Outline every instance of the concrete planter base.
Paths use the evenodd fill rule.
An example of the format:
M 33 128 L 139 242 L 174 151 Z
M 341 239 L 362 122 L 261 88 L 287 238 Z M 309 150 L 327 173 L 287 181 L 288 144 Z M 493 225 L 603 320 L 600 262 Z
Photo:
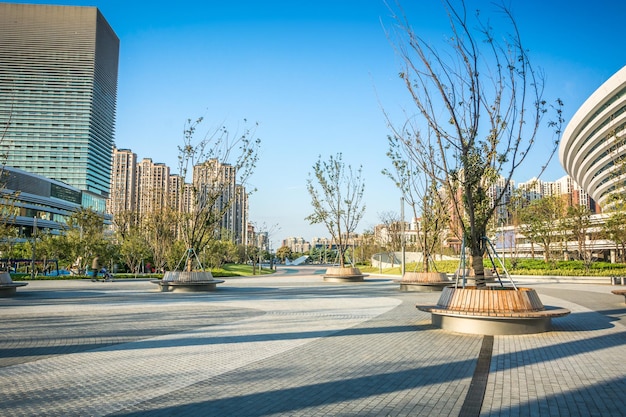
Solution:
M 324 281 L 331 282 L 359 282 L 363 281 L 366 275 L 362 274 L 358 268 L 346 267 L 329 267 L 326 272 L 323 276 Z
M 479 288 L 473 287 L 457 288 L 450 286 L 444 288 L 436 306 L 417 306 L 418 309 L 431 313 L 432 324 L 443 329 L 461 333 L 495 335 L 534 334 L 551 330 L 551 319 L 569 314 L 569 310 L 562 308 L 548 308 L 544 307 L 535 291 L 530 288 L 493 287 Z
M 28 283 L 24 282 L 13 282 L 9 273 L 7 272 L 0 272 L 0 298 L 5 298 L 10 297 L 16 294 L 16 288 L 28 285 Z
M 225 282 L 222 280 L 214 279 L 210 271 L 166 271 L 162 280 L 152 280 L 151 282 L 159 285 L 160 292 L 193 292 L 216 291 L 217 287 L 217 284 Z
M 435 292 L 442 291 L 444 287 L 454 284 L 448 277 L 446 273 L 432 272 L 406 272 L 401 280 L 394 281 L 400 284 L 400 291 L 407 292 Z

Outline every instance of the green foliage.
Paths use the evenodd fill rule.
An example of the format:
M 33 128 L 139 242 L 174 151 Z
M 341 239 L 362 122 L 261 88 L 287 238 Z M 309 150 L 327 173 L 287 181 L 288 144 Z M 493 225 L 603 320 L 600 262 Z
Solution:
M 515 261 L 516 267 L 512 268 L 512 259 L 505 259 L 505 266 L 511 275 L 535 275 L 558 276 L 599 276 L 626 275 L 626 263 L 619 264 L 604 262 L 592 262 L 589 267 L 584 260 L 547 262 L 535 259 L 519 259 Z M 459 268 L 459 261 L 454 260 L 450 261 L 434 261 L 438 271 L 452 274 Z M 401 266 L 391 268 L 384 268 L 382 274 L 401 275 Z M 360 268 L 363 273 L 379 273 L 381 269 L 374 267 L 369 267 L 365 266 Z M 420 266 L 410 263 L 406 265 L 406 271 L 420 271 Z M 483 265 L 486 268 L 492 269 L 492 264 L 488 259 L 484 259 Z M 496 261 L 496 266 L 500 269 L 500 264 Z
M 55 243 L 65 249 L 65 258 L 72 264 L 76 263 L 81 270 L 91 264 L 91 259 L 96 256 L 100 257 L 100 262 L 104 265 L 108 265 L 112 259 L 112 251 L 108 240 L 104 234 L 104 225 L 102 216 L 93 210 L 82 208 L 72 214 L 68 217 L 64 234 L 55 238 Z
M 279 259 L 283 261 L 286 259 L 292 259 L 292 252 L 290 248 L 286 246 L 282 246 L 276 251 L 276 255 Z
M 212 240 L 206 248 L 203 259 L 203 263 L 206 263 L 206 267 L 213 269 L 220 269 L 225 263 L 232 262 L 237 259 L 238 252 L 237 247 L 231 240 Z
M 149 258 L 150 254 L 150 248 L 144 237 L 140 232 L 139 227 L 134 227 L 130 232 L 125 234 L 121 239 L 121 243 L 119 250 L 120 255 L 125 263 L 132 272 L 138 272 L 143 261 Z
M 240 276 L 248 276 L 259 275 L 259 269 L 246 264 L 226 264 L 220 269 L 211 271 L 213 276 L 217 277 Z M 261 268 L 260 275 L 266 275 L 274 273 L 274 271 L 266 268 Z
M 520 213 L 520 228 L 522 232 L 530 241 L 543 247 L 544 251 L 544 260 L 548 263 L 551 259 L 551 254 L 549 249 L 560 237 L 557 227 L 559 223 L 563 218 L 564 207 L 562 200 L 558 197 L 550 196 L 532 201 L 528 206 L 523 208 Z

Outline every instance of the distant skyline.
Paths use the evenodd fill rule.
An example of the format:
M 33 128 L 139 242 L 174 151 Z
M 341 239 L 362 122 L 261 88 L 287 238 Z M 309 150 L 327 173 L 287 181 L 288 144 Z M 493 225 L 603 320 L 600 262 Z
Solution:
M 379 223 L 381 212 L 400 212 L 400 193 L 380 172 L 390 165 L 386 157 L 388 131 L 382 109 L 399 122 L 403 110 L 414 111 L 398 74 L 400 65 L 384 32 L 391 24 L 387 7 L 382 0 L 320 0 L 313 2 L 255 1 L 251 0 L 155 2 L 110 0 L 14 1 L 20 3 L 97 6 L 120 39 L 120 54 L 116 146 L 133 150 L 139 157 L 167 164 L 177 172 L 177 146 L 182 143 L 185 120 L 205 117 L 197 137 L 221 124 L 235 131 L 244 119 L 259 124 L 256 134 L 262 141 L 261 159 L 247 187 L 258 189 L 250 198 L 249 218 L 258 228 L 270 230 L 273 249 L 286 237 L 328 237 L 323 225 L 310 225 L 303 219 L 312 212 L 305 182 L 319 154 L 324 159 L 341 151 L 345 163 L 363 167 L 367 213 L 357 229 L 359 233 Z M 547 100 L 563 99 L 566 123 L 594 90 L 626 64 L 622 20 L 626 13 L 626 3 L 604 0 L 593 2 L 556 0 L 548 1 L 531 0 L 523 2 L 508 1 L 534 65 L 545 71 Z M 439 43 L 451 30 L 439 1 L 400 1 L 412 24 L 421 35 Z M 536 143 L 537 163 L 517 172 L 516 184 L 537 175 L 551 138 L 546 136 L 545 143 Z M 469 9 L 498 19 L 491 1 L 466 1 Z M 565 175 L 556 155 L 541 179 L 551 182 Z

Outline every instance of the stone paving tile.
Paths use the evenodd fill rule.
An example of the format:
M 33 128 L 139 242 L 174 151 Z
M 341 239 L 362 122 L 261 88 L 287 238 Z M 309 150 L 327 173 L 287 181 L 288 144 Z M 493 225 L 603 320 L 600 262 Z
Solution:
M 622 359 L 626 353 L 626 327 L 620 322 L 612 321 L 603 315 L 573 303 L 543 295 L 541 300 L 546 304 L 558 304 L 573 311 L 569 316 L 553 320 L 554 331 L 535 335 L 517 336 L 496 336 L 488 387 L 481 415 L 487 416 L 510 415 L 557 416 L 618 416 L 626 414 L 626 363 Z
M 470 380 L 482 337 L 469 335 L 446 335 L 430 326 L 428 316 L 416 310 L 413 303 L 415 296 L 405 296 L 406 302 L 389 312 L 327 337 L 319 339 L 293 350 L 250 364 L 244 369 L 237 369 L 170 393 L 170 395 L 149 400 L 114 415 L 121 416 L 146 415 L 163 416 L 175 414 L 179 416 L 207 415 L 268 416 L 414 416 L 427 412 L 431 415 L 457 415 Z
M 365 283 L 347 285 L 323 283 L 319 277 L 286 275 L 228 280 L 215 294 L 158 294 L 148 282 L 85 283 L 68 281 L 31 283 L 12 299 L 0 299 L 4 323 L 0 338 L 0 416 L 130 416 L 134 415 L 159 416 L 459 416 L 474 371 L 483 336 L 448 333 L 431 327 L 429 315 L 415 309 L 414 304 L 432 304 L 439 294 L 400 293 L 390 279 L 372 277 Z M 610 294 L 610 286 L 570 284 L 535 285 L 544 304 L 569 308 L 573 314 L 553 320 L 554 331 L 535 335 L 494 337 L 494 349 L 480 416 L 625 416 L 626 368 L 622 359 L 626 353 L 625 307 L 623 298 Z
M 255 301 L 255 308 L 263 310 L 266 314 L 228 323 L 186 331 L 67 355 L 62 355 L 0 369 L 0 384 L 5 388 L 0 399 L 0 409 L 14 410 L 16 414 L 23 413 L 31 414 L 29 409 L 33 404 L 45 407 L 39 415 L 106 415 L 137 402 L 166 395 L 170 392 L 271 356 L 278 355 L 314 340 L 366 320 L 397 305 L 399 301 L 389 298 L 359 298 L 344 299 L 336 298 L 328 299 L 299 300 L 296 306 L 288 300 Z M 21 383 L 18 387 L 12 384 L 18 377 Z M 214 296 L 214 306 L 222 302 Z M 32 400 L 24 404 L 24 394 Z M 286 314 L 292 310 L 297 314 Z

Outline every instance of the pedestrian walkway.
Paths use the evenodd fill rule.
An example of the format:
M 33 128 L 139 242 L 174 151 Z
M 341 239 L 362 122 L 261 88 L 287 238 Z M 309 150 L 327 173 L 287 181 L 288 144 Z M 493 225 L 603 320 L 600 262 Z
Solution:
M 362 283 L 344 284 L 324 283 L 317 269 L 291 266 L 272 276 L 227 279 L 215 293 L 160 293 L 147 281 L 102 282 L 66 281 L 33 281 L 13 298 L 0 299 L 4 327 L 0 337 L 0 416 L 447 416 L 476 415 L 493 416 L 615 416 L 626 415 L 626 366 L 624 362 L 626 334 L 622 319 L 626 314 L 623 298 L 610 294 L 611 285 L 533 284 L 544 304 L 569 308 L 573 314 L 553 321 L 555 331 L 536 335 L 487 337 L 446 332 L 430 326 L 430 315 L 415 309 L 415 304 L 436 303 L 438 293 L 401 293 L 393 279 L 371 276 Z M 469 390 L 485 397 L 476 409 L 466 398 Z M 485 364 L 483 385 L 478 384 L 481 375 L 479 363 Z

